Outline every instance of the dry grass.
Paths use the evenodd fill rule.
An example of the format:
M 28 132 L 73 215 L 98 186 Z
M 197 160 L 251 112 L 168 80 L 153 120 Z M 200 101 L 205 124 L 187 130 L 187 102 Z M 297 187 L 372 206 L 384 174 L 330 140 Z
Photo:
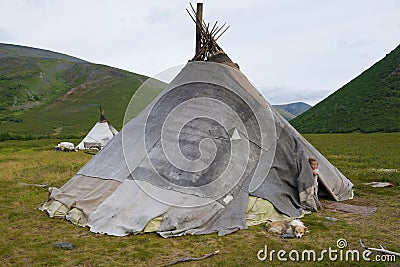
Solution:
M 122 237 L 114 237 L 90 233 L 88 229 L 75 226 L 63 220 L 51 219 L 44 213 L 37 210 L 37 206 L 47 198 L 47 189 L 24 185 L 19 183 L 42 184 L 59 187 L 69 180 L 92 156 L 83 152 L 73 153 L 52 152 L 51 148 L 56 140 L 24 141 L 0 142 L 0 211 L 2 215 L 0 219 L 0 265 L 5 266 L 159 266 L 179 258 L 190 256 L 197 257 L 220 249 L 220 254 L 202 261 L 181 263 L 177 266 L 346 266 L 399 266 L 400 258 L 394 263 L 329 261 L 327 256 L 323 262 L 281 262 L 275 257 L 275 261 L 259 261 L 256 253 L 267 245 L 269 250 L 298 250 L 313 249 L 317 251 L 330 248 L 336 249 L 336 241 L 340 238 L 345 238 L 348 243 L 348 249 L 362 250 L 359 244 L 359 238 L 371 246 L 377 247 L 381 244 L 392 250 L 400 252 L 399 242 L 400 236 L 399 172 L 382 170 L 398 170 L 400 165 L 400 134 L 345 134 L 341 135 L 306 135 L 309 140 L 355 183 L 355 199 L 346 203 L 379 207 L 377 211 L 370 216 L 346 214 L 323 209 L 304 218 L 305 224 L 309 226 L 311 233 L 300 240 L 289 239 L 285 240 L 266 232 L 262 224 L 221 238 L 214 235 L 190 236 L 164 239 L 155 234 L 150 234 Z M 370 181 L 388 181 L 396 185 L 390 188 L 372 188 L 362 184 Z M 53 249 L 53 243 L 61 241 L 71 242 L 74 246 L 74 250 Z M 334 223 L 324 218 L 330 216 L 338 219 Z

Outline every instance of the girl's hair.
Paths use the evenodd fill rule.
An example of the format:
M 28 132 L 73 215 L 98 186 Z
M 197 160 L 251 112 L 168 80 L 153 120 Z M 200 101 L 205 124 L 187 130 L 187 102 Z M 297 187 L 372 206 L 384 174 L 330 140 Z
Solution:
M 314 158 L 309 158 L 308 160 L 310 164 L 313 163 L 317 163 L 318 165 L 318 160 Z

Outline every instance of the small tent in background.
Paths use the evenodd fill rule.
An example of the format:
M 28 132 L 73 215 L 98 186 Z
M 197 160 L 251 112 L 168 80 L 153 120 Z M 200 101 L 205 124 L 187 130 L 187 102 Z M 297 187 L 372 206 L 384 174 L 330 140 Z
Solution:
M 79 144 L 77 147 L 79 149 L 85 149 L 96 148 L 100 149 L 104 147 L 114 136 L 118 134 L 118 132 L 107 120 L 104 115 L 104 110 L 103 112 L 100 106 L 100 117 L 99 121 L 95 124 L 89 132 Z
M 224 32 L 223 27 L 207 26 L 193 9 L 192 19 L 196 22 L 199 38 L 195 56 L 150 104 L 138 115 L 127 123 L 120 132 L 103 150 L 98 153 L 61 188 L 50 188 L 49 200 L 40 207 L 52 217 L 62 217 L 76 224 L 89 227 L 92 232 L 120 236 L 150 231 L 154 231 L 165 237 L 193 234 L 204 234 L 216 232 L 220 235 L 228 234 L 255 224 L 280 217 L 301 217 L 304 210 L 316 210 L 318 206 L 313 196 L 315 182 L 308 160 L 309 156 L 315 158 L 320 162 L 319 196 L 339 201 L 352 198 L 352 183 L 273 109 L 246 77 L 217 44 L 218 32 Z

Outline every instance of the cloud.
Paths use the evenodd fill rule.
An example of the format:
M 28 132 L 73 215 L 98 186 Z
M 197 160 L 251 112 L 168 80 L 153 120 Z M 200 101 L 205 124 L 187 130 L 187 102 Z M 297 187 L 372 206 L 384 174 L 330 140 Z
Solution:
M 31 6 L 35 8 L 42 8 L 46 6 L 48 4 L 52 2 L 54 2 L 54 0 L 23 0 L 23 2 L 24 2 L 30 6 Z
M 368 46 L 374 43 L 373 42 L 373 41 L 369 39 L 360 39 L 356 40 L 352 40 L 354 41 L 348 40 L 341 40 L 337 42 L 337 46 L 340 48 L 357 48 L 357 49 L 361 47 Z
M 310 90 L 297 90 L 291 87 L 286 86 L 282 85 L 273 86 L 263 87 L 259 88 L 264 96 L 270 103 L 274 105 L 279 104 L 285 104 L 295 102 L 304 102 L 311 105 L 315 105 L 316 104 L 334 92 L 330 90 L 320 90 L 316 91 Z
M 150 24 L 154 24 L 163 25 L 168 24 L 173 20 L 174 16 L 175 13 L 171 10 L 169 10 L 162 8 L 157 7 L 153 7 L 149 9 L 145 19 L 146 19 L 147 24 L 152 25 Z
M 2 40 L 12 40 L 17 43 L 18 39 L 13 33 L 12 35 L 12 32 L 6 29 L 2 28 L 0 28 L 0 42 L 2 42 Z

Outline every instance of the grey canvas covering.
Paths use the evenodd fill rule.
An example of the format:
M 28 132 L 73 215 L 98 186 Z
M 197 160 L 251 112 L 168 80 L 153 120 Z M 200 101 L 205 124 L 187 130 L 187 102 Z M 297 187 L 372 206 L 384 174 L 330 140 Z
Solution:
M 157 233 L 165 237 L 187 234 L 202 234 L 216 232 L 222 235 L 246 228 L 246 207 L 249 195 L 267 199 L 281 212 L 291 217 L 300 217 L 304 208 L 312 210 L 318 208 L 308 192 L 314 182 L 308 158 L 313 157 L 319 160 L 321 194 L 338 201 L 352 198 L 352 183 L 331 164 L 276 112 L 240 71 L 221 64 L 206 62 L 189 62 L 154 101 L 141 113 L 124 126 L 120 133 L 102 150 L 87 163 L 66 185 L 59 189 L 51 188 L 50 198 L 65 204 L 69 210 L 77 206 L 82 211 L 86 219 L 82 221 L 94 232 L 120 236 L 143 231 L 147 223 L 160 215 L 163 219 Z M 99 190 L 99 185 L 103 185 L 107 190 Z

